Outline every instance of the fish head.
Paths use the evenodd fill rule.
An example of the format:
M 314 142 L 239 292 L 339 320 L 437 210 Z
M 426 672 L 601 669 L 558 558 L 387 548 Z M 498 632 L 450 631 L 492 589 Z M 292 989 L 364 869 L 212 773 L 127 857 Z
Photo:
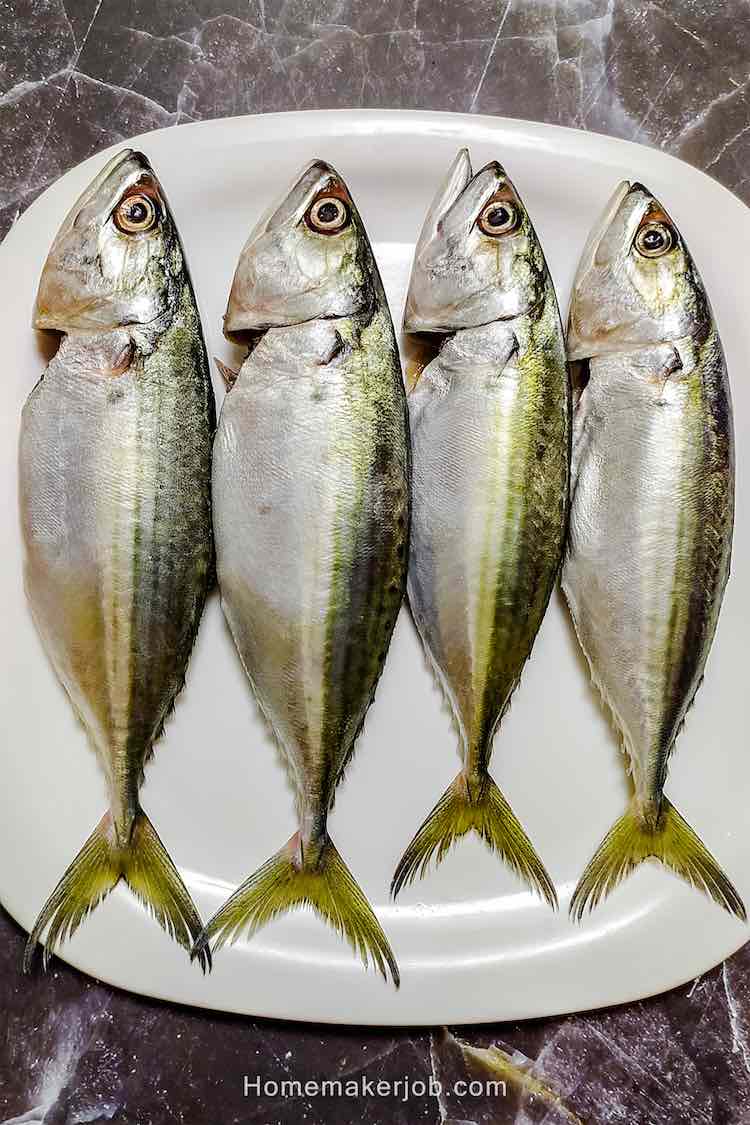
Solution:
M 618 186 L 589 237 L 574 280 L 568 323 L 568 356 L 571 361 L 620 352 L 700 334 L 710 323 L 710 311 L 701 279 L 676 225 L 653 194 L 641 184 L 624 181 Z
M 60 227 L 41 273 L 35 308 L 34 327 L 59 331 L 104 331 L 119 327 L 149 325 L 158 320 L 175 301 L 184 266 L 179 238 L 162 188 L 145 155 L 128 149 L 113 158 L 78 199 Z
M 318 159 L 305 169 L 279 205 L 261 217 L 242 250 L 233 281 L 224 322 L 225 335 L 233 336 L 325 318 L 352 316 L 372 305 L 372 280 L 376 273 L 367 235 L 345 182 L 331 166 Z
M 459 151 L 428 212 L 416 246 L 405 311 L 404 330 L 408 332 L 447 332 L 513 318 L 528 312 L 542 300 L 548 276 L 543 252 L 521 199 L 501 165 L 493 160 L 473 176 L 468 150 Z

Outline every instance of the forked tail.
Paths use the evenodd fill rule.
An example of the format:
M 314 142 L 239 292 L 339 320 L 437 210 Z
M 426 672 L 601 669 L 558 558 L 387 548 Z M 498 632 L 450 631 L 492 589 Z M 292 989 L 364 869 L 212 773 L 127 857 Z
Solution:
M 584 871 L 574 892 L 570 906 L 570 915 L 580 922 L 585 911 L 594 909 L 607 895 L 643 861 L 651 857 L 656 858 L 691 884 L 705 892 L 725 909 L 744 921 L 746 917 L 745 907 L 737 891 L 694 831 L 669 801 L 662 796 L 660 813 L 654 826 L 645 823 L 634 801 L 623 816 L 613 825 Z
M 386 980 L 389 970 L 396 988 L 400 983 L 399 969 L 389 943 L 370 905 L 328 836 L 306 854 L 301 844 L 298 832 L 283 847 L 242 884 L 206 925 L 195 947 L 195 956 L 205 955 L 212 941 L 214 953 L 228 942 L 233 943 L 244 933 L 248 937 L 277 916 L 299 907 L 308 906 L 349 942 L 365 966 L 372 962 Z
M 24 956 L 24 971 L 29 972 L 37 943 L 44 942 L 43 964 L 46 968 L 53 951 L 74 934 L 81 923 L 122 879 L 171 937 L 190 952 L 203 926 L 192 899 L 150 820 L 140 809 L 134 821 L 129 840 L 123 845 L 117 840 L 111 814 L 107 812 L 63 876 L 43 908 L 29 937 Z M 211 966 L 210 950 L 205 950 L 198 959 L 203 971 Z
M 396 897 L 404 885 L 411 883 L 418 876 L 423 877 L 434 855 L 436 864 L 440 863 L 454 842 L 471 830 L 475 831 L 493 852 L 498 853 L 517 875 L 553 907 L 557 908 L 557 896 L 552 881 L 523 828 L 492 778 L 486 772 L 476 780 L 469 780 L 462 771 L 453 781 L 413 838 L 397 867 L 391 886 L 392 897 Z

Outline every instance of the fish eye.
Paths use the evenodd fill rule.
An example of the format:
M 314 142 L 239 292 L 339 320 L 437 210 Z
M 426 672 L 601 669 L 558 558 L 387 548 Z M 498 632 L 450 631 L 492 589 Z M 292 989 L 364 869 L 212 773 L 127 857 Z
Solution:
M 127 196 L 119 202 L 113 214 L 113 219 L 116 227 L 122 232 L 128 234 L 134 234 L 147 232 L 155 226 L 159 216 L 156 204 L 150 196 L 144 193 L 136 193 Z
M 482 211 L 477 222 L 479 229 L 485 234 L 496 237 L 510 233 L 517 228 L 519 220 L 518 210 L 511 202 L 494 200 L 490 202 Z
M 637 232 L 634 243 L 636 249 L 641 256 L 648 258 L 657 258 L 668 252 L 673 246 L 675 241 L 673 232 L 669 226 L 662 222 L 654 221 L 644 224 Z
M 316 200 L 309 209 L 305 217 L 305 221 L 310 229 L 318 233 L 327 234 L 339 233 L 350 221 L 350 216 L 348 208 L 342 200 L 335 196 L 323 196 Z

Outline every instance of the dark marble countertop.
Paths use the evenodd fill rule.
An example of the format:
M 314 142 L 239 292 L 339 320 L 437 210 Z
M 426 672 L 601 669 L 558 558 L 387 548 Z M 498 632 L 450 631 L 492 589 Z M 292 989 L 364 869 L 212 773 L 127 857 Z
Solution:
M 696 164 L 750 201 L 750 4 L 745 0 L 662 0 L 380 0 L 0 0 L 0 235 L 44 187 L 78 161 L 115 142 L 153 128 L 232 114 L 328 107 L 418 107 L 526 117 L 599 131 L 659 146 Z M 143 1000 L 103 986 L 57 962 L 47 978 L 19 974 L 24 934 L 0 913 L 0 1122 L 228 1125 L 235 1123 L 443 1123 L 447 1124 L 600 1122 L 639 1125 L 750 1123 L 750 954 L 745 950 L 696 982 L 661 997 L 601 1013 L 508 1025 L 394 1032 L 283 1024 L 204 1013 Z M 337 1079 L 356 1081 L 360 1095 L 340 1098 L 280 1090 L 282 1081 Z M 482 1082 L 482 1095 L 454 1092 L 459 1079 Z M 380 1080 L 414 1083 L 383 1095 L 376 1088 Z M 431 1078 L 444 1086 L 439 1097 L 420 1087 Z

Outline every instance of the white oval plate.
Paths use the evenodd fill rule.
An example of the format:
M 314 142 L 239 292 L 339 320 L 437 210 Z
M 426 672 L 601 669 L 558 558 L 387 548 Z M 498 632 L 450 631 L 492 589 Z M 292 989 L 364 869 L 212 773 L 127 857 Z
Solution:
M 273 923 L 249 942 L 224 949 L 205 979 L 121 886 L 99 907 L 62 953 L 67 961 L 94 976 L 141 994 L 224 1010 L 303 1020 L 395 1025 L 474 1022 L 545 1016 L 641 998 L 694 978 L 736 950 L 748 937 L 748 929 L 656 864 L 646 864 L 580 926 L 568 921 L 567 908 L 576 879 L 606 830 L 625 807 L 629 789 L 624 762 L 591 687 L 561 599 L 555 595 L 514 703 L 495 745 L 493 773 L 529 831 L 556 884 L 562 909 L 556 914 L 531 896 L 475 838 L 463 839 L 436 872 L 389 904 L 389 880 L 405 845 L 459 767 L 454 733 L 406 612 L 402 612 L 381 684 L 331 819 L 331 834 L 380 915 L 401 965 L 400 993 L 363 968 L 345 945 L 312 914 L 296 913 Z M 750 761 L 746 733 L 748 587 L 750 554 L 746 445 L 750 415 L 750 316 L 750 213 L 733 195 L 700 172 L 665 154 L 626 142 L 540 124 L 424 112 L 339 111 L 236 118 L 156 131 L 137 139 L 165 184 L 182 235 L 201 307 L 209 352 L 231 363 L 237 356 L 221 334 L 221 319 L 238 253 L 257 217 L 312 157 L 324 157 L 345 175 L 372 239 L 396 322 L 400 321 L 414 241 L 431 197 L 458 145 L 469 145 L 475 168 L 494 157 L 505 163 L 534 219 L 565 309 L 575 265 L 587 233 L 619 178 L 642 179 L 665 202 L 689 243 L 711 296 L 732 374 L 740 465 L 734 567 L 707 676 L 669 771 L 668 795 L 701 835 L 750 904 Z M 20 407 L 45 366 L 49 343 L 29 328 L 36 282 L 51 240 L 70 205 L 114 149 L 71 170 L 30 207 L 0 248 L 0 315 L 5 389 L 0 423 L 1 601 L 5 640 L 1 660 L 0 898 L 26 929 L 104 809 L 104 779 L 34 633 L 22 590 L 16 491 L 16 454 Z M 237 884 L 283 843 L 294 829 L 292 794 L 249 691 L 214 594 L 207 608 L 184 690 L 150 767 L 142 799 L 206 918 Z

